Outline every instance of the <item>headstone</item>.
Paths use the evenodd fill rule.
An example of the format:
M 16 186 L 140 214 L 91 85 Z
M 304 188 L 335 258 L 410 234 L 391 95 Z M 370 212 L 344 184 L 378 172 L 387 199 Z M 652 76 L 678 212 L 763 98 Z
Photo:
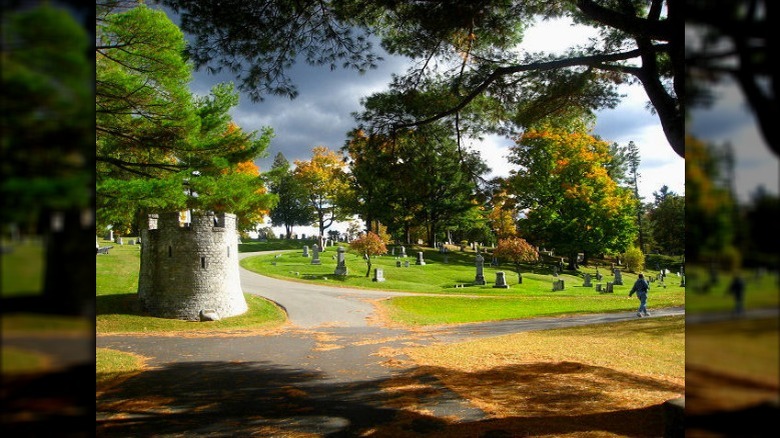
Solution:
M 602 292 L 602 285 L 603 287 L 602 283 L 597 283 L 596 286 L 596 291 L 598 292 Z
M 394 246 L 391 250 L 391 256 L 395 256 L 395 248 Z
M 404 263 L 404 267 L 408 268 L 409 266 L 410 268 L 410 262 L 407 260 L 405 260 Z
M 491 266 L 495 267 L 499 266 L 499 262 L 497 257 L 493 256 L 491 262 Z
M 139 236 L 136 240 L 136 245 L 140 245 L 141 243 L 141 239 Z
M 343 246 L 339 246 L 337 250 L 337 265 L 334 272 L 334 275 L 338 275 L 343 276 L 348 274 L 348 270 L 345 263 L 345 249 Z
M 403 258 L 407 257 L 406 250 L 404 246 L 400 246 L 399 251 L 400 249 L 400 253 L 399 256 Z
M 606 290 L 603 292 L 608 293 L 614 293 L 614 283 L 612 282 L 607 282 L 606 285 Z
M 112 241 L 114 241 L 113 230 L 109 230 L 106 235 L 105 240 Z
M 603 275 L 598 271 L 598 267 L 595 276 L 597 281 L 601 281 L 603 279 Z
M 621 269 L 615 269 L 614 274 L 614 284 L 617 285 L 623 285 L 622 274 L 620 270 Z
M 374 277 L 372 281 L 379 282 L 383 282 L 386 280 L 385 279 L 383 275 L 383 269 L 381 268 L 376 268 L 374 271 Z
M 557 265 L 553 265 L 553 269 L 552 267 L 553 273 L 553 277 L 558 277 L 558 267 Z
M 118 245 L 123 245 L 123 238 L 120 236 L 119 235 L 116 239 L 116 243 L 120 244 Z
M 135 245 L 135 240 L 133 239 L 129 239 L 128 244 L 131 245 Z
M 309 251 L 309 247 L 306 245 L 304 245 L 303 248 L 303 257 L 308 257 L 310 256 Z
M 475 260 L 476 274 L 475 278 L 474 283 L 478 285 L 485 285 L 486 283 L 484 276 L 484 258 L 481 254 L 477 254 Z
M 426 264 L 424 260 L 424 253 L 422 252 L 418 252 L 417 255 L 416 265 L 424 265 Z
M 448 256 L 445 252 L 445 254 L 443 258 L 443 262 L 444 264 L 448 264 Z
M 583 286 L 586 287 L 592 287 L 591 281 L 591 277 L 589 273 L 585 273 L 584 276 L 584 282 Z
M 564 290 L 564 280 L 554 280 L 552 286 L 552 291 L 557 291 Z
M 499 272 L 496 272 L 496 281 L 493 287 L 496 288 L 509 288 L 509 285 L 506 283 L 505 272 L 501 271 L 497 271 Z
M 320 254 L 320 250 L 318 245 L 317 244 L 313 244 L 312 248 L 313 252 L 313 256 L 311 262 L 312 265 L 321 265 Z
M 400 260 L 396 260 L 396 267 L 401 267 L 402 264 Z

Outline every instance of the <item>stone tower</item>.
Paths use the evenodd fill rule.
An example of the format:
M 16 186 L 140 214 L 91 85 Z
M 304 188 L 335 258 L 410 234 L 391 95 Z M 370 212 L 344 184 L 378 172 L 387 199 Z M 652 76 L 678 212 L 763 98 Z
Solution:
M 214 311 L 222 318 L 243 314 L 248 308 L 240 284 L 238 258 L 238 238 L 235 215 L 229 213 L 193 212 L 191 222 L 182 222 L 179 212 L 149 214 L 148 227 L 141 229 L 141 262 L 138 289 L 138 298 L 143 310 L 156 317 L 198 321 L 202 310 Z

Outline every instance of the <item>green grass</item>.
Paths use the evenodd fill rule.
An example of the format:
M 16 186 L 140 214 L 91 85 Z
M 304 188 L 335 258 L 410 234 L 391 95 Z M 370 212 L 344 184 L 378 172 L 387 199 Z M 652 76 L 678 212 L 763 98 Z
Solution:
M 44 314 L 22 313 L 15 313 L 11 314 L 3 314 L 1 319 L 2 325 L 2 331 L 9 333 L 14 331 L 25 332 L 80 332 L 89 333 L 93 332 L 93 321 L 81 316 L 50 315 Z
M 614 286 L 614 294 L 602 294 L 595 291 L 595 287 L 582 287 L 584 273 L 590 273 L 594 285 L 597 266 L 586 266 L 575 272 L 566 271 L 558 276 L 566 285 L 563 291 L 552 292 L 552 282 L 556 279 L 549 268 L 541 265 L 521 267 L 523 281 L 520 285 L 514 266 L 483 267 L 486 285 L 473 285 L 476 271 L 473 252 L 450 252 L 446 264 L 442 254 L 432 248 L 414 248 L 406 253 L 416 255 L 405 259 L 410 261 L 410 267 L 396 267 L 396 257 L 390 256 L 375 257 L 372 261 L 372 269 L 382 267 L 386 281 L 379 283 L 372 281 L 373 273 L 367 278 L 365 261 L 357 254 L 347 252 L 346 262 L 349 272 L 347 276 L 334 276 L 336 248 L 330 248 L 321 255 L 322 265 L 311 265 L 311 258 L 303 257 L 301 251 L 290 251 L 279 254 L 251 256 L 240 261 L 244 268 L 271 277 L 324 285 L 441 295 L 437 297 L 424 296 L 398 297 L 382 302 L 391 318 L 396 322 L 413 325 L 448 324 L 586 313 L 632 311 L 638 307 L 638 300 L 627 296 L 637 274 L 623 272 L 623 285 Z M 666 283 L 652 282 L 648 305 L 650 309 L 685 305 L 685 291 L 677 277 L 667 277 Z M 510 288 L 502 289 L 493 287 L 497 271 L 504 271 Z M 417 251 L 424 251 L 425 266 L 414 265 Z M 601 266 L 598 271 L 604 276 L 602 283 L 613 280 Z
M 43 240 L 39 238 L 28 238 L 19 242 L 3 241 L 2 246 L 9 251 L 0 256 L 1 267 L 0 276 L 2 298 L 12 298 L 34 297 L 40 295 L 42 291 L 45 263 L 45 249 Z M 1 320 L 1 329 L 5 332 L 18 331 L 22 332 L 81 331 L 92 331 L 92 322 L 82 317 L 42 314 L 27 312 L 3 313 Z
M 286 316 L 280 308 L 264 298 L 249 294 L 245 294 L 249 310 L 243 314 L 217 321 L 203 322 L 194 322 L 172 319 L 152 317 L 141 310 L 137 298 L 138 273 L 140 264 L 140 247 L 136 245 L 115 245 L 109 255 L 96 255 L 96 330 L 99 334 L 132 332 L 137 333 L 171 333 L 190 332 L 204 334 L 211 332 L 230 330 L 247 330 L 266 329 L 281 326 L 286 320 Z M 111 243 L 102 242 L 101 247 Z
M 46 355 L 9 346 L 2 346 L 0 349 L 0 370 L 3 375 L 9 374 L 26 373 L 32 373 L 43 370 L 48 369 L 49 360 Z
M 0 291 L 4 297 L 36 295 L 41 292 L 43 283 L 44 255 L 44 248 L 42 240 L 37 239 L 20 242 L 3 242 L 2 246 L 10 251 L 0 256 Z
M 686 312 L 693 314 L 709 312 L 715 312 L 730 311 L 734 306 L 734 300 L 728 291 L 730 282 L 734 276 L 730 273 L 719 273 L 715 282 L 711 284 L 709 270 L 704 266 L 686 266 Z M 746 281 L 744 300 L 745 309 L 752 309 L 778 307 L 780 303 L 780 285 L 777 274 L 766 273 L 762 274 L 754 270 L 744 270 L 743 275 Z
M 132 354 L 104 348 L 98 348 L 96 351 L 96 384 L 99 389 L 105 385 L 113 382 L 119 379 L 127 377 L 133 373 L 143 370 L 145 366 L 144 358 Z
M 310 239 L 303 240 L 281 239 L 272 239 L 274 240 L 260 241 L 250 241 L 239 244 L 238 247 L 239 252 L 277 251 L 282 250 L 289 250 L 302 249 L 305 244 L 311 248 L 313 244 L 318 241 Z
M 403 324 L 414 325 L 427 325 L 465 323 L 550 316 L 561 316 L 578 314 L 632 311 L 638 307 L 638 299 L 625 296 L 608 295 L 592 297 L 571 295 L 565 296 L 544 297 L 536 296 L 514 297 L 483 297 L 475 298 L 453 297 L 397 297 L 383 303 L 392 319 Z M 671 294 L 666 294 L 656 299 L 648 299 L 648 308 L 652 312 L 654 308 L 672 307 L 683 305 L 678 297 Z

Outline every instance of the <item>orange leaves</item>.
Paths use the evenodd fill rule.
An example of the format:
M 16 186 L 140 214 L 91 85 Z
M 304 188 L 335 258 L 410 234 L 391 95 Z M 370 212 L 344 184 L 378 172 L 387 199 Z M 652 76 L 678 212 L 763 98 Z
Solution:
M 252 161 L 247 161 L 238 164 L 236 168 L 236 172 L 249 175 L 258 176 L 260 175 L 260 171 L 258 166 Z
M 230 121 L 226 130 L 225 134 L 227 135 L 240 131 L 241 128 L 233 121 Z
M 536 262 L 539 258 L 538 251 L 523 238 L 515 237 L 509 237 L 504 239 L 500 239 L 494 253 L 495 256 L 511 259 L 515 264 Z
M 350 249 L 361 254 L 365 254 L 370 257 L 387 253 L 387 248 L 382 238 L 375 233 L 369 231 L 358 238 L 350 242 Z

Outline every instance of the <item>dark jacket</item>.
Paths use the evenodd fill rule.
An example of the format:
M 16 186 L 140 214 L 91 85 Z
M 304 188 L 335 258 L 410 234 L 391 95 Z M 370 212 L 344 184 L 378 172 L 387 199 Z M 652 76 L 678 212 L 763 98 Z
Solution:
M 649 289 L 649 283 L 643 278 L 638 278 L 634 284 L 629 294 L 631 297 L 634 293 L 641 294 L 646 294 Z

